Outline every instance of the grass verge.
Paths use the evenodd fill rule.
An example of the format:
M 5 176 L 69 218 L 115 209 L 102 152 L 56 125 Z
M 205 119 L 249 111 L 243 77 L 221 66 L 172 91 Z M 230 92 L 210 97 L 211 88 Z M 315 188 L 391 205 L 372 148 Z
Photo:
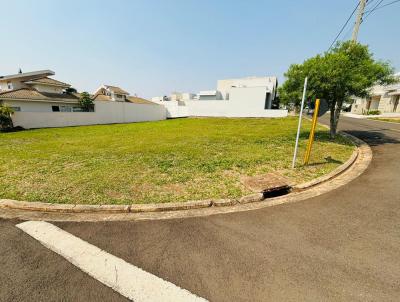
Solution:
M 368 119 L 375 120 L 389 122 L 391 122 L 400 123 L 400 118 L 370 118 Z
M 131 124 L 89 126 L 32 130 L 12 133 L 0 133 L 0 197 L 20 200 L 59 203 L 107 204 L 152 203 L 215 198 L 233 198 L 251 193 L 239 183 L 240 175 L 253 175 L 275 171 L 287 176 L 295 183 L 305 182 L 329 172 L 346 161 L 354 151 L 354 146 L 346 139 L 339 137 L 334 141 L 329 139 L 328 131 L 322 127 L 317 129 L 316 138 L 309 167 L 301 164 L 311 123 L 304 119 L 301 135 L 297 169 L 290 169 L 298 118 L 290 117 L 280 119 L 227 119 L 221 118 L 183 119 Z

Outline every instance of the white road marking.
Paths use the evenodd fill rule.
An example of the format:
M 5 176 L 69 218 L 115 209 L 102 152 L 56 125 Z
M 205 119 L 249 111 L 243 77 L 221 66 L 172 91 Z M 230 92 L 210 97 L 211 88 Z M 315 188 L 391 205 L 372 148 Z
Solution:
M 122 295 L 136 302 L 161 302 L 172 301 L 176 302 L 183 301 L 208 301 L 191 293 L 190 292 L 145 271 L 88 243 L 81 239 L 49 223 L 40 221 L 26 221 L 15 226 L 28 234 L 37 240 L 46 247 L 60 255 L 89 275 L 111 288 Z

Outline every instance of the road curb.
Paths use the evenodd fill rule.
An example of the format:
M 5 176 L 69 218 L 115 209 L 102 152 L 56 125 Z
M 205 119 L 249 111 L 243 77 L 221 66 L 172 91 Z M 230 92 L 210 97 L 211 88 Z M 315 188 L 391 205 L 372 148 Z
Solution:
M 355 144 L 357 148 L 356 149 L 352 154 L 350 158 L 343 164 L 338 167 L 329 173 L 324 175 L 320 177 L 304 183 L 293 186 L 293 190 L 304 190 L 322 183 L 327 181 L 337 176 L 347 170 L 356 161 L 360 151 L 360 146 L 362 146 L 362 144 L 359 139 L 355 137 L 344 132 L 340 132 L 339 134 L 348 138 Z
M 353 141 L 357 148 L 346 162 L 331 172 L 316 179 L 293 187 L 293 193 L 283 196 L 265 199 L 262 193 L 250 194 L 237 199 L 215 199 L 199 200 L 177 203 L 143 204 L 119 205 L 91 205 L 57 204 L 38 202 L 31 202 L 6 199 L 0 199 L 0 208 L 28 212 L 58 213 L 63 214 L 140 214 L 159 212 L 170 212 L 196 210 L 208 208 L 234 208 L 241 205 L 245 205 L 255 203 L 264 203 L 266 199 L 270 203 L 274 201 L 286 199 L 291 200 L 295 194 L 313 188 L 330 181 L 350 169 L 357 160 L 367 161 L 367 167 L 371 158 L 368 156 L 361 156 L 365 153 L 372 153 L 370 147 L 363 141 L 347 133 L 341 132 L 340 134 L 348 138 Z

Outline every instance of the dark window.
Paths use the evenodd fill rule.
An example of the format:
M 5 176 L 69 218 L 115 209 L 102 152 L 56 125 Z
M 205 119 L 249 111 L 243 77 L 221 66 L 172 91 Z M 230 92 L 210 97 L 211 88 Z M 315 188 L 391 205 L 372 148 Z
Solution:
M 265 101 L 265 105 L 264 109 L 270 109 L 270 97 L 272 95 L 268 92 L 266 94 Z
M 60 107 L 58 106 L 52 106 L 52 111 L 55 112 L 59 112 L 60 111 Z

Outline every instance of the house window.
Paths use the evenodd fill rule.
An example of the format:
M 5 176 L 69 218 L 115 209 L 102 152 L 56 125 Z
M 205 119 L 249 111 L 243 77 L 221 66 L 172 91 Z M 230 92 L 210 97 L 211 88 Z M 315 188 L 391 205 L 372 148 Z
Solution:
M 11 82 L 7 82 L 7 85 L 8 89 L 12 90 L 13 88 L 13 86 Z
M 72 111 L 75 112 L 83 112 L 83 108 L 81 107 L 73 107 Z
M 52 111 L 55 112 L 60 112 L 60 107 L 58 106 L 52 106 Z
M 21 111 L 21 107 L 10 107 L 14 112 Z
M 60 109 L 61 112 L 72 112 L 72 107 L 68 106 L 61 106 Z

